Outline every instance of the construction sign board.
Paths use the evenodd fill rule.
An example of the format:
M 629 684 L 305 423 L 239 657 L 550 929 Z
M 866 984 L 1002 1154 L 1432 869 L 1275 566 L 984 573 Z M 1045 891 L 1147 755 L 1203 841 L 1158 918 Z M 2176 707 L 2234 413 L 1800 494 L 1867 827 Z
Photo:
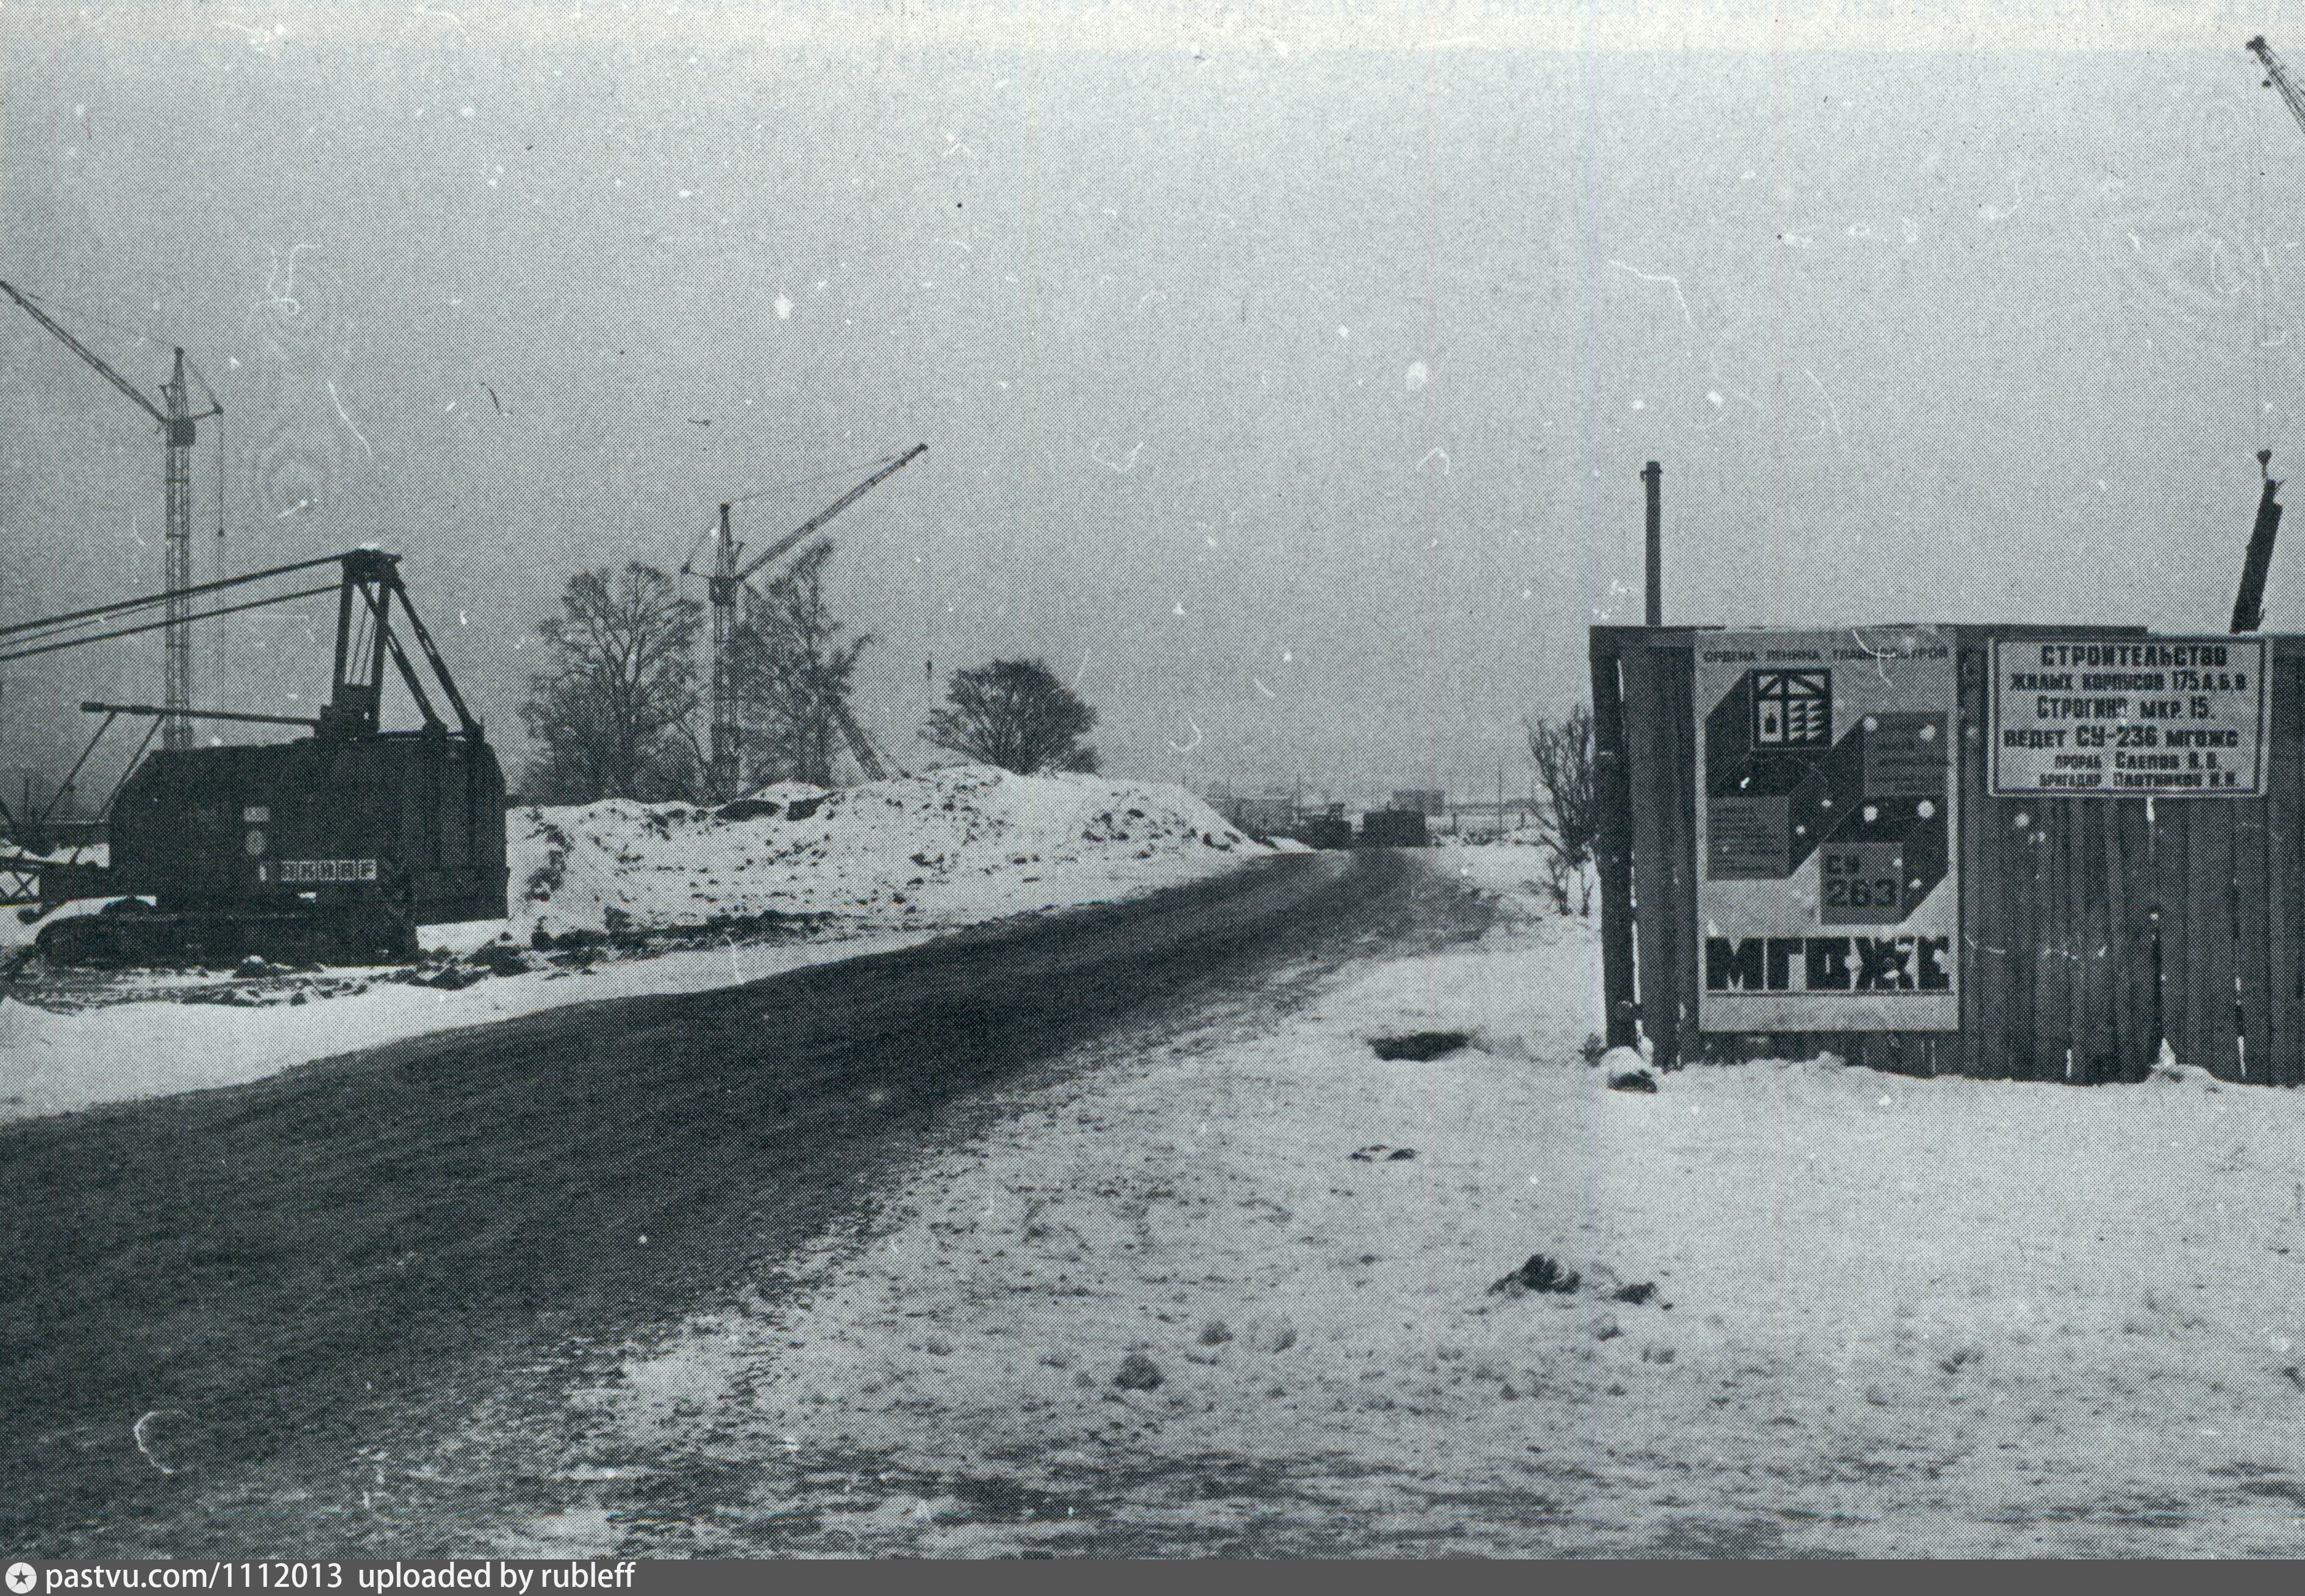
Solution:
M 1698 901 L 1703 969 L 1698 1024 L 1708 1031 L 1957 1030 L 1956 976 L 1959 924 L 1953 758 L 1958 678 L 1952 638 L 1927 626 L 1824 632 L 1727 632 L 1703 635 L 1695 645 Z
M 2265 792 L 2267 694 L 2266 642 L 2254 637 L 2002 637 L 1991 642 L 1991 792 L 1996 796 L 2172 797 L 2258 797 Z

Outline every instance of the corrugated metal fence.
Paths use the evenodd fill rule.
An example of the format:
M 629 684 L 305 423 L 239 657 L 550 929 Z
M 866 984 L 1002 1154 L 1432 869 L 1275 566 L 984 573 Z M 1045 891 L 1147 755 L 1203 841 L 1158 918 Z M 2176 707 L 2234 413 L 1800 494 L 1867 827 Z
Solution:
M 1958 642 L 1959 1032 L 1707 1033 L 1698 1029 L 1699 932 L 1697 899 L 1694 649 L 1702 631 L 1602 627 L 1591 630 L 1604 972 L 1612 1044 L 1628 1043 L 1641 1025 L 1664 1066 L 1695 1058 L 1837 1053 L 1850 1061 L 1909 1073 L 2089 1082 L 2142 1079 L 2165 1038 L 2178 1058 L 2232 1080 L 2291 1085 L 2305 1082 L 2305 637 L 2271 637 L 2267 796 L 2256 798 L 1990 797 L 1987 787 L 1988 654 L 1995 636 L 2106 635 L 2107 628 L 1941 627 Z

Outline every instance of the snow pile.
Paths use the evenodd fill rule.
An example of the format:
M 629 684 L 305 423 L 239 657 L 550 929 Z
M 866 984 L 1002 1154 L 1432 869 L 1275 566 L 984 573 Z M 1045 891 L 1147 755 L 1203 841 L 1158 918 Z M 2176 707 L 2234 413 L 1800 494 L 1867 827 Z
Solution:
M 1178 787 L 1073 775 L 1020 777 L 988 767 L 963 766 L 831 792 L 784 783 L 721 810 L 613 801 L 579 807 L 519 810 L 507 818 L 515 936 L 689 926 L 770 915 L 827 915 L 904 928 L 972 923 L 999 915 L 1108 899 L 1220 871 L 1267 850 Z

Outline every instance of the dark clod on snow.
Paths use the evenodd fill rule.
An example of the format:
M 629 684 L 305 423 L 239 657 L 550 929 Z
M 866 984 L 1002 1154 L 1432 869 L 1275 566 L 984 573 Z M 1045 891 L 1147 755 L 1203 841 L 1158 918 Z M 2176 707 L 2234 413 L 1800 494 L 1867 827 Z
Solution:
M 1518 1269 L 1498 1280 L 1489 1289 L 1491 1293 L 1518 1295 L 1529 1291 L 1558 1293 L 1574 1292 L 1580 1283 L 1580 1277 L 1575 1270 L 1568 1269 L 1545 1254 L 1532 1254 Z
M 467 963 L 497 975 L 513 975 L 525 972 L 530 967 L 521 950 L 506 942 L 498 941 L 484 945 L 468 955 Z
M 1378 1058 L 1388 1060 L 1427 1061 L 1437 1058 L 1465 1047 L 1469 1040 L 1468 1033 L 1459 1031 L 1419 1031 L 1400 1036 L 1372 1039 L 1370 1045 Z
M 1114 1386 L 1128 1389 L 1150 1390 L 1159 1387 L 1164 1380 L 1159 1367 L 1142 1351 L 1129 1353 L 1122 1362 L 1114 1378 Z

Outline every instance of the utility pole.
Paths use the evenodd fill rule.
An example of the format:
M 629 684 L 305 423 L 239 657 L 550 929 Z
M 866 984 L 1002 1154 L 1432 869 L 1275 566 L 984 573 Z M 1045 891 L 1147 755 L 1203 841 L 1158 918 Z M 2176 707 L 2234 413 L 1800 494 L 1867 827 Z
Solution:
M 1646 624 L 1653 628 L 1662 626 L 1662 599 L 1661 464 L 1650 460 L 1641 473 L 1646 488 Z

